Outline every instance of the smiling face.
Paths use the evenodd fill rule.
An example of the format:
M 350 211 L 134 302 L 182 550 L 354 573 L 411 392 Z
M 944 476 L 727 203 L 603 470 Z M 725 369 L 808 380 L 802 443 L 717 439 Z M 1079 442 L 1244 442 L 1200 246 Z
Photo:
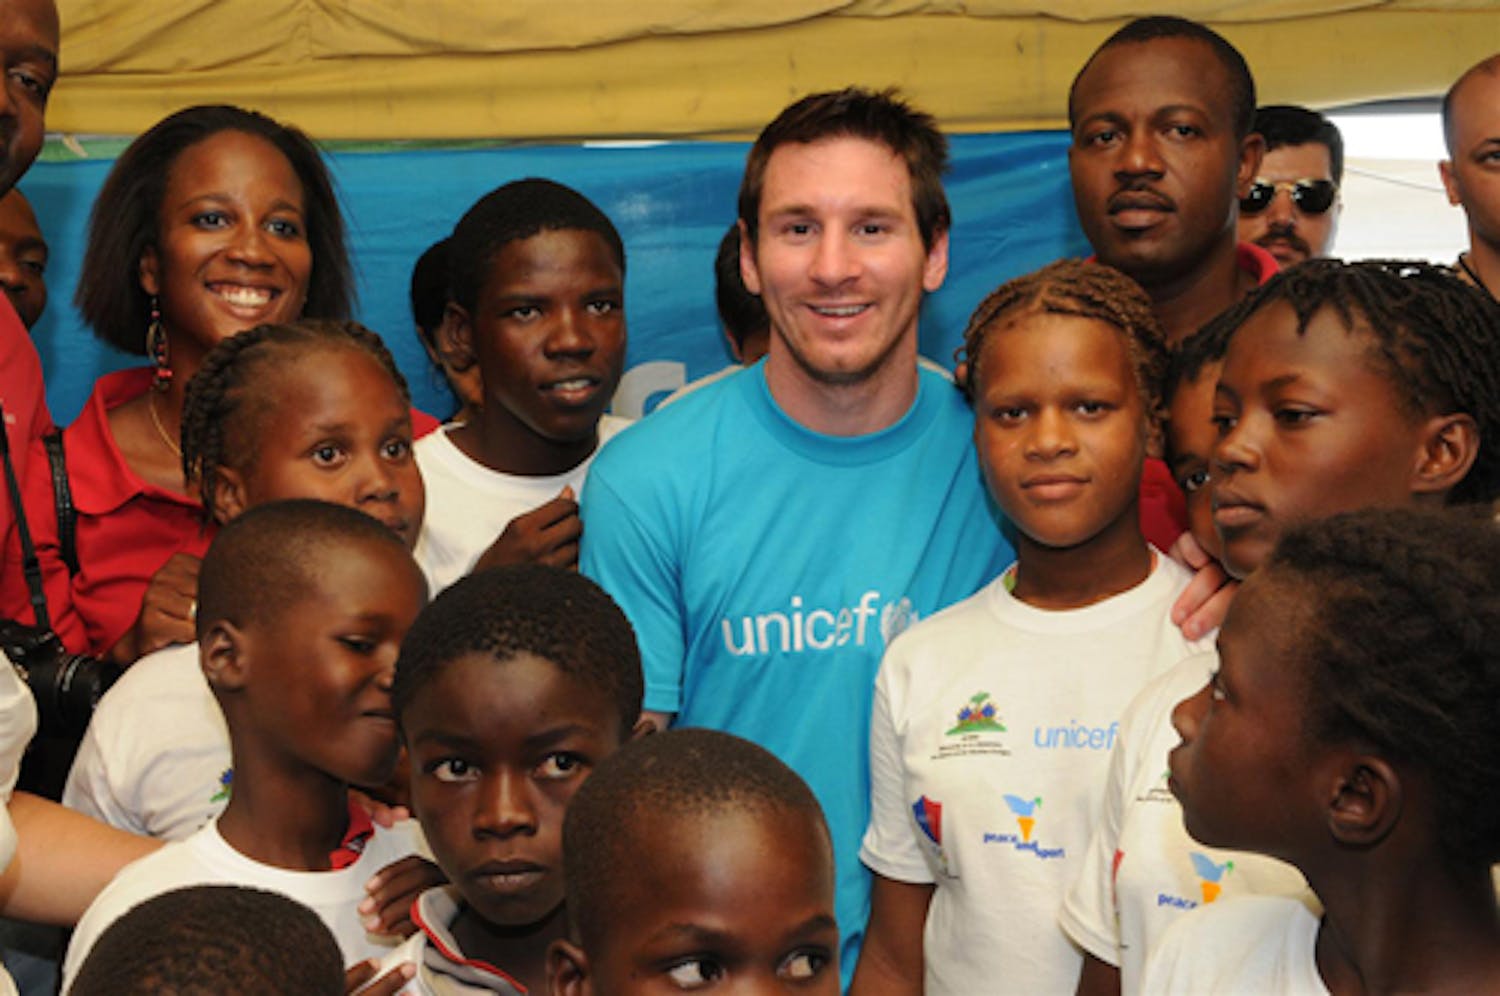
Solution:
M 1243 140 L 1235 137 L 1229 73 L 1205 41 L 1176 37 L 1115 44 L 1100 51 L 1078 79 L 1072 98 L 1073 125 L 1069 162 L 1077 216 L 1100 261 L 1120 269 L 1148 289 L 1193 275 L 1217 249 L 1230 249 L 1234 243 L 1237 200 L 1256 171 L 1262 146 L 1257 135 Z
M 1239 214 L 1238 237 L 1241 241 L 1252 242 L 1269 251 L 1284 269 L 1311 257 L 1327 256 L 1331 248 L 1342 203 L 1337 198 L 1325 212 L 1315 214 L 1306 212 L 1293 203 L 1290 188 L 1278 188 L 1268 206 L 1257 214 Z M 1314 142 L 1298 145 L 1282 146 L 1266 152 L 1256 178 L 1275 184 L 1295 183 L 1302 180 L 1333 180 L 1330 154 L 1327 146 Z
M 226 337 L 257 324 L 292 321 L 302 314 L 313 264 L 306 228 L 303 188 L 296 173 L 284 155 L 265 139 L 238 131 L 220 131 L 180 152 L 170 168 L 159 213 L 156 243 L 145 250 L 140 261 L 141 287 L 157 298 L 176 364 L 178 355 L 200 355 Z
M 597 764 L 621 746 L 619 709 L 603 690 L 572 678 L 549 661 L 526 652 L 499 662 L 488 653 L 470 653 L 449 663 L 416 692 L 400 719 L 411 759 L 412 803 L 437 861 L 477 915 L 494 927 L 521 928 L 542 924 L 560 909 L 564 892 L 561 831 L 567 804 Z
M 1299 627 L 1306 624 L 1306 607 L 1274 589 L 1270 578 L 1256 574 L 1236 596 L 1218 638 L 1219 668 L 1206 687 L 1177 705 L 1170 718 L 1182 742 L 1169 753 L 1170 788 L 1182 804 L 1186 828 L 1196 840 L 1211 846 L 1253 850 L 1285 858 L 1303 817 L 1320 801 L 1300 791 L 1311 784 L 1307 776 L 1314 747 L 1304 729 L 1308 687 L 1295 642 Z
M 215 501 L 215 516 L 226 522 L 246 509 L 278 499 L 315 498 L 355 508 L 387 524 L 411 549 L 415 544 L 424 515 L 425 489 L 413 454 L 410 409 L 388 372 L 373 356 L 354 346 L 329 345 L 301 349 L 278 366 L 266 403 L 252 406 L 244 417 L 254 422 L 251 463 L 241 469 L 221 465 Z
M 283 758 L 299 768 L 312 768 L 344 783 L 377 786 L 389 778 L 396 760 L 396 728 L 389 694 L 401 640 L 426 601 L 426 584 L 412 557 L 394 544 L 364 540 L 327 544 L 318 554 L 319 563 L 304 566 L 309 588 L 274 617 L 244 626 L 243 653 L 248 676 L 241 696 L 250 712 L 237 736 L 253 736 L 264 755 Z
M 1222 559 L 1221 545 L 1213 522 L 1211 468 L 1212 457 L 1218 441 L 1218 431 L 1213 420 L 1213 399 L 1222 364 L 1216 362 L 1203 365 L 1196 379 L 1179 382 L 1169 404 L 1166 431 L 1168 462 L 1174 479 L 1185 495 L 1189 527 L 1194 539 L 1216 560 Z
M 681 814 L 641 818 L 627 832 L 647 846 L 633 848 L 640 861 L 610 892 L 617 907 L 602 943 L 587 953 L 589 967 L 586 991 L 603 996 L 628 996 L 705 989 L 758 993 L 839 993 L 839 935 L 833 911 L 833 862 L 826 831 L 806 814 L 770 807 L 757 811 L 728 808 L 712 814 Z
M 1215 524 L 1223 545 L 1223 562 L 1232 575 L 1244 577 L 1264 560 L 1281 534 L 1294 523 L 1364 507 L 1411 503 L 1428 436 L 1427 420 L 1412 416 L 1378 357 L 1372 332 L 1346 329 L 1332 308 L 1320 309 L 1300 335 L 1291 305 L 1276 300 L 1257 311 L 1237 330 L 1230 344 L 1215 394 L 1212 414 L 1220 436 L 1214 455 L 1212 500 Z
M 1122 331 L 1097 319 L 1027 311 L 1005 320 L 988 334 L 977 369 L 975 441 L 986 484 L 1010 521 L 1031 541 L 1046 547 L 1070 548 L 1122 530 L 1136 529 L 1137 492 L 1151 430 Z
M 860 384 L 882 376 L 914 377 L 919 306 L 924 292 L 938 289 L 947 271 L 947 232 L 938 232 L 930 250 L 924 246 L 913 204 L 911 178 L 905 163 L 887 146 L 870 140 L 848 136 L 779 145 L 768 158 L 759 206 L 758 241 L 741 240 L 741 271 L 748 290 L 761 296 L 772 325 L 768 362 L 777 371 L 795 372 L 799 382 L 833 386 Z
M 40 317 L 47 303 L 47 287 L 44 278 L 50 251 L 40 232 L 34 213 L 25 197 L 16 189 L 0 198 L 0 287 L 8 297 L 25 326 L 30 329 Z
M 605 239 L 591 230 L 549 230 L 504 244 L 493 254 L 472 315 L 460 308 L 453 309 L 457 339 L 477 361 L 485 395 L 484 420 L 510 443 L 499 448 L 530 451 L 561 448 L 585 457 L 596 441 L 597 425 L 621 377 L 626 339 L 622 271 Z M 546 473 L 551 469 L 515 467 L 514 473 Z
M 58 74 L 59 28 L 57 12 L 52 0 L 5 0 L 0 5 L 0 54 L 4 59 L 4 101 L 0 103 L 0 194 L 10 191 L 34 161 L 42 146 L 45 132 L 44 115 L 49 96 Z

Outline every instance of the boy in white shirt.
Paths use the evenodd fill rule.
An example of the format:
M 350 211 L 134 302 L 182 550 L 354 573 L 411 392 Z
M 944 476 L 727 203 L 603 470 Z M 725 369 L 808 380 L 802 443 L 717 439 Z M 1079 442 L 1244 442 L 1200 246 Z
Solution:
M 414 449 L 427 487 L 427 514 L 415 553 L 434 594 L 477 567 L 526 562 L 576 567 L 581 529 L 576 498 L 598 446 L 629 423 L 604 413 L 622 374 L 626 338 L 623 302 L 625 259 L 622 241 L 610 219 L 582 194 L 546 179 L 527 179 L 506 184 L 483 197 L 461 218 L 449 242 L 450 304 L 439 333 L 443 353 L 461 366 L 478 366 L 483 402 L 470 419 L 425 436 Z
M 85 912 L 71 941 L 64 967 L 65 992 L 99 934 L 135 904 L 178 886 L 217 882 L 248 885 L 286 894 L 315 910 L 333 933 L 347 965 L 383 954 L 390 946 L 366 935 L 357 910 L 372 874 L 415 849 L 409 828 L 377 829 L 349 798 L 349 784 L 381 784 L 389 778 L 398 753 L 390 687 L 401 639 L 426 601 L 426 583 L 400 537 L 377 520 L 352 509 L 307 499 L 266 504 L 240 515 L 217 535 L 202 564 L 196 625 L 202 664 L 228 725 L 236 779 L 225 813 L 198 832 L 126 867 Z

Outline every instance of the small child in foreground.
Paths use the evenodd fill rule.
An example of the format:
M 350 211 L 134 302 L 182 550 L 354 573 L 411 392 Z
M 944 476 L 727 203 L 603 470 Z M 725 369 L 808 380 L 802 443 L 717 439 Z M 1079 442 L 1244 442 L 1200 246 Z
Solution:
M 123 870 L 85 912 L 73 936 L 64 966 L 65 992 L 101 931 L 139 902 L 178 886 L 211 883 L 244 884 L 281 892 L 313 908 L 333 932 L 347 965 L 387 953 L 391 946 L 367 935 L 357 911 L 373 873 L 414 851 L 414 838 L 405 828 L 379 829 L 349 797 L 349 785 L 382 785 L 390 776 L 398 754 L 390 689 L 401 640 L 426 601 L 426 583 L 399 535 L 370 516 L 340 505 L 303 499 L 270 503 L 247 511 L 226 525 L 213 540 L 202 565 L 196 625 L 202 665 L 228 725 L 235 778 L 228 805 L 218 818 L 190 837 L 164 847 Z
M 410 548 L 423 521 L 424 489 L 412 452 L 410 404 L 406 383 L 379 336 L 354 322 L 306 319 L 283 325 L 265 325 L 236 334 L 211 350 L 188 388 L 183 415 L 183 457 L 188 480 L 197 485 L 206 517 L 216 528 L 248 509 L 275 499 L 315 498 L 356 508 L 385 523 Z M 169 840 L 183 840 L 218 815 L 228 801 L 231 779 L 228 731 L 200 665 L 197 643 L 171 646 L 141 659 L 101 699 L 77 753 L 62 799 L 66 805 L 127 831 Z
M 256 993 L 304 996 L 344 996 L 345 974 L 339 949 L 327 927 L 309 908 L 281 894 L 231 885 L 200 885 L 169 891 L 142 903 L 114 922 L 99 938 L 79 972 L 71 990 L 74 996 L 215 996 Z
M 458 580 L 422 612 L 404 642 L 392 695 L 409 757 L 412 804 L 434 856 L 452 884 L 424 891 L 411 914 L 419 932 L 388 962 L 409 961 L 418 968 L 407 992 L 430 994 L 540 992 L 545 982 L 547 947 L 566 930 L 562 836 L 564 810 L 596 766 L 628 740 L 653 729 L 640 715 L 643 690 L 640 658 L 633 630 L 618 606 L 597 585 L 575 572 L 538 564 L 486 569 Z
M 819 805 L 804 781 L 767 751 L 730 734 L 703 729 L 679 729 L 631 742 L 603 765 L 578 794 L 566 817 L 564 833 L 571 940 L 557 940 L 548 956 L 552 996 L 617 996 L 628 993 L 707 989 L 749 993 L 839 993 L 839 932 L 834 913 L 834 871 L 830 836 Z
M 1310 260 L 1276 277 L 1208 326 L 1231 335 L 1216 387 L 1213 415 L 1219 430 L 1208 485 L 1226 567 L 1238 577 L 1255 570 L 1282 532 L 1296 524 L 1367 506 L 1433 506 L 1491 501 L 1500 489 L 1500 454 L 1489 445 L 1500 433 L 1500 308 L 1441 269 L 1422 264 Z M 1212 657 L 1187 662 L 1143 691 L 1124 716 L 1104 802 L 1104 816 L 1063 910 L 1062 927 L 1087 952 L 1080 993 L 1138 993 L 1147 957 L 1168 926 L 1188 910 L 1245 894 L 1308 895 L 1296 870 L 1263 856 L 1215 852 L 1190 840 L 1166 783 L 1166 754 L 1178 741 L 1169 718 L 1175 703 L 1205 683 Z
M 1175 708 L 1172 719 L 1183 740 L 1169 757 L 1172 791 L 1181 802 L 1188 830 L 1201 843 L 1267 853 L 1289 861 L 1304 873 L 1324 907 L 1321 918 L 1293 900 L 1255 896 L 1190 914 L 1169 929 L 1148 962 L 1144 991 L 1152 994 L 1500 992 L 1500 922 L 1490 868 L 1500 858 L 1500 534 L 1481 508 L 1471 510 L 1372 509 L 1305 524 L 1288 532 L 1236 597 L 1220 636 L 1220 667 L 1207 686 Z
M 629 422 L 605 413 L 622 374 L 626 341 L 624 305 L 625 252 L 619 234 L 607 216 L 581 193 L 543 178 L 510 182 L 484 196 L 460 219 L 448 243 L 450 300 L 439 334 L 443 356 L 455 366 L 477 366 L 483 399 L 470 420 L 430 434 L 415 451 L 427 486 L 430 512 L 415 553 L 435 593 L 477 567 L 526 562 L 576 567 L 581 526 L 576 499 L 597 449 Z
M 1165 340 L 1147 297 L 1130 279 L 1108 267 L 1069 259 L 1005 284 L 979 305 L 965 333 L 966 380 L 975 408 L 974 440 L 987 487 L 1015 530 L 1016 563 L 977 594 L 916 625 L 892 642 L 880 667 L 871 726 L 872 816 L 860 857 L 875 874 L 870 925 L 853 983 L 854 993 L 1043 993 L 1069 990 L 1078 977 L 1080 955 L 1056 926 L 1057 911 L 1091 832 L 1120 715 L 1140 687 L 1203 648 L 1183 638 L 1169 611 L 1191 576 L 1144 539 L 1137 505 L 1144 461 L 1158 451 Z

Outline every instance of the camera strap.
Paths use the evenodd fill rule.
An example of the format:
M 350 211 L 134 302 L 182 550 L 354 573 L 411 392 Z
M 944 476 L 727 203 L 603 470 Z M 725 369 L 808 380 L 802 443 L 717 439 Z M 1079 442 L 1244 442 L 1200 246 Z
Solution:
M 3 407 L 0 407 L 0 453 L 3 457 L 5 478 L 23 551 L 23 573 L 27 582 L 37 628 L 51 630 L 51 624 L 42 582 L 40 563 L 35 550 L 26 516 L 19 485 L 15 474 L 8 434 L 5 430 Z
M 77 512 L 72 500 L 71 489 L 66 466 L 62 430 L 56 430 L 41 437 L 49 459 L 55 501 L 59 543 L 61 557 L 68 569 L 70 576 L 78 574 L 79 566 L 76 539 Z

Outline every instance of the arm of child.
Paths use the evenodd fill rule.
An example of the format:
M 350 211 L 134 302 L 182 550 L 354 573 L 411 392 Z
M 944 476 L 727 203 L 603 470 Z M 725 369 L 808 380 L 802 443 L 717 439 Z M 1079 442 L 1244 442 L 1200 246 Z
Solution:
M 5 916 L 70 927 L 122 867 L 162 846 L 161 841 L 129 834 L 30 793 L 15 792 L 8 809 L 18 837 L 16 856 L 0 878 L 0 910 Z
M 147 654 L 176 643 L 191 643 L 196 640 L 195 623 L 197 600 L 198 574 L 202 559 L 187 553 L 179 552 L 172 555 L 152 577 L 143 597 L 140 612 L 134 624 L 110 649 L 108 657 L 116 663 L 126 667 Z
M 1090 953 L 1084 951 L 1082 971 L 1074 996 L 1121 996 L 1121 979 L 1119 969 L 1101 960 Z
M 582 525 L 578 512 L 579 507 L 571 487 L 565 487 L 557 497 L 542 505 L 511 520 L 496 540 L 480 557 L 473 570 L 509 564 L 536 563 L 571 569 L 577 566 Z
M 893 996 L 921 991 L 924 977 L 923 936 L 928 909 L 935 887 L 932 883 L 902 883 L 877 873 L 873 875 L 870 918 L 863 946 L 851 985 L 850 996 Z
M 1189 531 L 1183 533 L 1173 545 L 1168 555 L 1194 572 L 1194 578 L 1183 590 L 1171 610 L 1172 621 L 1181 628 L 1185 637 L 1190 640 L 1201 639 L 1219 626 L 1225 617 L 1239 583 L 1231 579 L 1219 564 L 1201 546 Z

